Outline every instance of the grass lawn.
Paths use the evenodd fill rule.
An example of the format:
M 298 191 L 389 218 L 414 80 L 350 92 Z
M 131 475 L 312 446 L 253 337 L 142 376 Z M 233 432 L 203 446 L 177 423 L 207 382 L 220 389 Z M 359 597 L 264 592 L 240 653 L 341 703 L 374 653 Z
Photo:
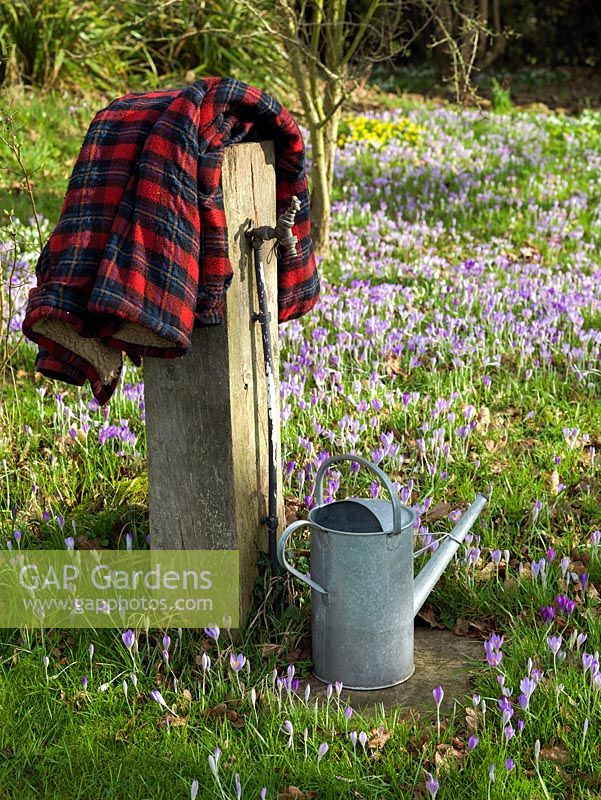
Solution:
M 291 582 L 292 605 L 278 618 L 265 611 L 234 646 L 223 630 L 217 640 L 201 631 L 137 632 L 129 649 L 120 631 L 0 631 L 0 798 L 178 798 L 197 797 L 290 798 L 595 798 L 601 795 L 601 636 L 599 592 L 601 585 L 601 262 L 601 113 L 587 112 L 576 118 L 518 112 L 503 114 L 404 102 L 401 96 L 384 112 L 348 122 L 336 169 L 332 256 L 322 267 L 323 295 L 313 314 L 282 326 L 281 405 L 286 502 L 301 517 L 314 505 L 313 478 L 324 457 L 353 451 L 378 463 L 395 481 L 402 500 L 419 514 L 417 546 L 431 550 L 478 490 L 489 496 L 489 505 L 430 598 L 428 618 L 483 639 L 482 662 L 471 674 L 474 695 L 456 699 L 452 715 L 437 723 L 434 697 L 431 716 L 412 716 L 400 710 L 367 718 L 346 705 L 344 689 L 318 705 L 297 688 L 296 679 L 311 670 L 303 648 L 308 633 L 310 597 Z M 63 548 L 69 535 L 80 546 L 125 547 L 128 532 L 135 548 L 147 546 L 143 371 L 130 366 L 108 409 L 99 409 L 89 392 L 49 381 L 33 372 L 34 348 L 17 340 L 22 303 L 33 276 L 39 239 L 29 205 L 15 173 L 1 172 L 0 205 L 7 213 L 0 233 L 4 307 L 15 296 L 5 346 L 11 350 L 11 371 L 2 389 L 0 545 L 4 548 Z M 20 156 L 32 175 L 43 240 L 56 222 L 71 167 L 91 117 L 105 101 L 33 96 L 17 101 L 23 144 Z M 352 493 L 378 496 L 382 488 L 367 475 L 342 469 L 330 473 L 327 498 Z M 247 660 L 238 672 L 229 657 L 240 652 Z M 6 145 L 0 143 L 0 163 L 12 164 Z

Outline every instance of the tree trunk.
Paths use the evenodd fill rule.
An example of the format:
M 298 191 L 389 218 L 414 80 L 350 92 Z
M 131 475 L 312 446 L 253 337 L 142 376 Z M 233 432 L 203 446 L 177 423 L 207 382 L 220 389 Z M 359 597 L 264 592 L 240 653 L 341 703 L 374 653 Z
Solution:
M 327 257 L 329 253 L 330 219 L 331 215 L 330 190 L 328 179 L 328 167 L 326 158 L 325 139 L 325 129 L 323 127 L 311 129 L 312 156 L 311 181 L 311 234 L 314 250 L 318 256 Z

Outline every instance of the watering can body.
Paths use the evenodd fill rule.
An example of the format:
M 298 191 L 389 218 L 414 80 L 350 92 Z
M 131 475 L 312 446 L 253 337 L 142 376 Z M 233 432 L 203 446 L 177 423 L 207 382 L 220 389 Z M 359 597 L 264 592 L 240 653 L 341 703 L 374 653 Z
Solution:
M 389 687 L 407 680 L 414 673 L 414 617 L 436 579 L 459 545 L 459 536 L 454 537 L 439 571 L 430 567 L 427 583 L 414 584 L 413 567 L 413 545 L 414 511 L 402 505 L 388 477 L 376 466 L 356 455 L 332 457 L 322 464 L 317 474 L 315 495 L 317 504 L 306 521 L 298 521 L 289 526 L 277 542 L 279 563 L 301 580 L 311 586 L 312 650 L 315 677 L 327 683 L 341 682 L 346 688 L 370 690 Z M 345 460 L 357 462 L 374 471 L 390 495 L 390 501 L 354 498 L 323 504 L 322 495 L 323 475 L 332 464 Z M 293 531 L 304 526 L 309 527 L 311 535 L 311 574 L 303 575 L 286 560 L 286 542 Z M 441 560 L 438 551 L 432 559 Z M 486 502 L 480 497 L 480 508 Z

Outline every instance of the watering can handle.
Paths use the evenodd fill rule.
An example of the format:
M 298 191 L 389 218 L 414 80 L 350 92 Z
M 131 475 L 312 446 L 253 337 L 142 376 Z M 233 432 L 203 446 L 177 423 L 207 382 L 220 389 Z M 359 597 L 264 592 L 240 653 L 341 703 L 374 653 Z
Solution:
M 291 534 L 299 528 L 307 526 L 312 527 L 312 523 L 307 520 L 298 520 L 289 525 L 280 537 L 277 543 L 277 556 L 279 564 L 282 566 L 301 581 L 307 584 L 318 592 L 327 596 L 328 592 L 322 587 L 306 575 L 300 572 L 296 569 L 286 560 L 285 549 L 287 541 Z
M 315 481 L 315 499 L 318 506 L 323 505 L 323 478 L 326 471 L 332 464 L 344 461 L 356 462 L 369 469 L 375 473 L 387 490 L 391 499 L 393 510 L 393 534 L 400 534 L 402 529 L 402 511 L 400 502 L 397 494 L 390 480 L 386 474 L 374 464 L 359 456 L 350 454 L 331 457 L 322 463 L 317 473 Z

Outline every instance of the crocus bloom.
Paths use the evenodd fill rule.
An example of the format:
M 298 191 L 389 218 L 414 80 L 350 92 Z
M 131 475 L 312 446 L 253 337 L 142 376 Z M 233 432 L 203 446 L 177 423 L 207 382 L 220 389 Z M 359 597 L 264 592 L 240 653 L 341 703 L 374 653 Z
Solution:
M 479 738 L 472 734 L 469 738 L 468 741 L 468 751 L 470 752 L 476 747 L 479 742 Z
M 317 761 L 318 764 L 327 752 L 329 748 L 329 745 L 325 742 L 320 745 L 318 752 Z
M 88 681 L 88 680 L 87 676 L 84 675 L 81 680 L 84 691 L 85 690 L 87 689 Z
M 150 692 L 150 697 L 156 702 L 161 705 L 165 707 L 167 707 L 167 705 L 160 691 L 155 689 Z
M 573 612 L 576 606 L 576 602 L 564 594 L 557 596 L 555 601 L 557 606 L 559 610 L 567 614 L 569 614 Z
M 191 785 L 190 798 L 192 800 L 196 800 L 199 788 L 199 782 L 196 778 L 192 783 Z
M 562 636 L 547 636 L 547 643 L 550 650 L 556 655 L 561 647 L 562 643 Z
M 64 540 L 65 546 L 67 550 L 74 550 L 75 544 L 75 542 L 74 537 L 70 536 L 71 537 L 66 537 Z
M 215 626 L 213 627 L 205 628 L 204 630 L 205 634 L 216 641 L 217 641 L 219 637 L 220 631 L 219 627 Z
M 292 747 L 293 743 L 293 737 L 294 731 L 292 723 L 288 720 L 285 720 L 282 728 L 282 732 L 286 733 L 288 736 L 288 745 L 287 743 L 288 748 Z
M 208 761 L 211 771 L 216 778 L 218 777 L 218 769 L 219 759 L 221 752 L 219 748 L 215 749 L 215 750 L 213 755 L 208 755 Z
M 515 765 L 515 764 L 514 760 L 510 757 L 508 757 L 505 761 L 505 767 L 508 772 L 512 771 L 514 769 Z
M 239 672 L 244 666 L 246 662 L 246 657 L 240 652 L 236 657 L 232 652 L 230 655 L 230 666 L 235 672 Z
M 135 639 L 134 632 L 130 629 L 129 629 L 122 633 L 122 638 L 125 645 L 127 649 L 131 650 L 133 646 Z
M 555 610 L 553 606 L 547 606 L 541 608 L 541 615 L 543 622 L 550 622 L 554 618 L 555 614 Z
M 439 787 L 439 783 L 437 779 L 433 777 L 431 773 L 427 772 L 427 779 L 425 784 L 426 788 L 429 793 L 432 800 L 436 797 Z
M 444 694 L 443 687 L 439 686 L 433 689 L 433 695 L 437 708 L 440 707 Z
M 494 763 L 491 763 L 489 767 L 489 779 L 491 783 L 495 783 L 495 770 Z

